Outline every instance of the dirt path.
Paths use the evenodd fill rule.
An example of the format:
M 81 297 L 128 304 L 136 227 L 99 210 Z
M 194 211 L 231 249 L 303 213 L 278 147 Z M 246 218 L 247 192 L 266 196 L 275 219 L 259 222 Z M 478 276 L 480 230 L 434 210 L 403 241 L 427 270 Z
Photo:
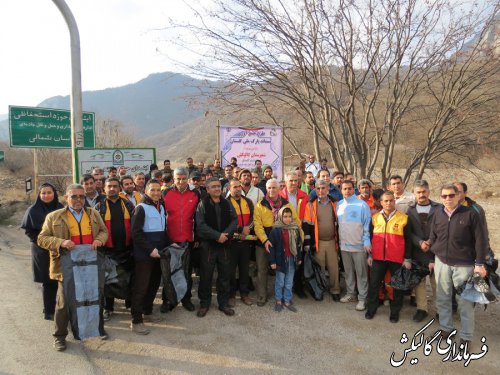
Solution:
M 476 331 L 473 352 L 480 352 L 479 339 L 486 335 L 489 351 L 484 358 L 472 362 L 466 369 L 462 362 L 442 362 L 443 357 L 434 351 L 426 358 L 421 347 L 409 357 L 402 367 L 393 370 L 390 364 L 391 353 L 395 350 L 395 360 L 402 358 L 404 349 L 410 347 L 412 336 L 424 325 L 414 323 L 411 319 L 414 309 L 405 304 L 399 324 L 388 323 L 388 307 L 381 307 L 373 321 L 366 321 L 362 313 L 355 311 L 354 304 L 338 304 L 326 299 L 322 302 L 296 300 L 299 313 L 284 312 L 276 314 L 270 304 L 264 307 L 237 305 L 235 317 L 227 318 L 213 306 L 205 318 L 201 319 L 179 307 L 165 316 L 165 322 L 152 325 L 152 333 L 147 336 L 136 336 L 129 331 L 129 314 L 119 302 L 116 313 L 105 326 L 111 338 L 107 341 L 92 339 L 80 344 L 69 337 L 67 351 L 59 354 L 53 350 L 51 336 L 53 324 L 42 319 L 41 295 L 40 288 L 31 281 L 29 243 L 19 228 L 0 227 L 0 279 L 3 301 L 0 311 L 0 374 L 64 374 L 70 369 L 72 374 L 127 374 L 131 373 L 158 374 L 182 373 L 193 374 L 310 374 L 360 373 L 367 374 L 394 371 L 424 374 L 454 373 L 481 374 L 494 374 L 500 366 L 500 304 L 492 305 L 485 311 L 481 308 L 476 308 Z M 404 345 L 399 342 L 403 331 L 409 336 L 410 341 Z M 435 323 L 425 331 L 426 338 L 438 328 Z M 419 358 L 418 364 L 410 365 L 410 358 Z

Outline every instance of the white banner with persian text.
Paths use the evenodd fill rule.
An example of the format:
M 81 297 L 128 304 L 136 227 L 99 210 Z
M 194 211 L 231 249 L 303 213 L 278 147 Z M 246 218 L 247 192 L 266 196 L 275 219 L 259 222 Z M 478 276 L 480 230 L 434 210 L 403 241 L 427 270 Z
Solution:
M 264 165 L 269 165 L 273 168 L 273 173 L 280 181 L 282 178 L 282 165 L 283 161 L 282 152 L 282 128 L 276 127 L 241 127 L 222 125 L 220 127 L 220 136 L 221 162 L 222 166 L 229 164 L 232 157 L 236 157 L 238 166 L 242 168 L 255 169 L 255 160 L 261 160 Z

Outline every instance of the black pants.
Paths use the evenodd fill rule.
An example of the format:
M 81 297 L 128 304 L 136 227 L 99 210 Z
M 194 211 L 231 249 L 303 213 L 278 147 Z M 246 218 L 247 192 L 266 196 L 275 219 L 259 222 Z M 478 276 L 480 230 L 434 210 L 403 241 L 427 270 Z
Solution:
M 249 267 L 251 252 L 251 244 L 247 241 L 233 241 L 230 246 L 230 257 L 231 261 L 230 276 L 230 295 L 234 296 L 239 288 L 240 296 L 247 296 L 249 292 L 248 286 L 249 282 Z M 236 268 L 238 268 L 239 276 L 239 286 L 236 282 Z
M 374 260 L 371 271 L 367 299 L 367 310 L 373 313 L 376 312 L 379 304 L 378 297 L 378 292 L 381 284 L 388 269 L 391 275 L 400 268 L 402 264 L 388 261 L 378 261 Z M 394 290 L 393 300 L 390 301 L 390 310 L 391 314 L 399 314 L 403 303 L 403 291 L 395 289 Z
M 143 323 L 143 314 L 148 315 L 152 313 L 153 307 L 153 303 L 160 285 L 161 279 L 161 269 L 159 259 L 155 259 L 151 259 L 146 261 L 136 261 L 135 266 L 135 274 L 134 283 L 132 289 L 131 307 L 132 323 Z
M 216 283 L 217 297 L 219 308 L 223 308 L 227 306 L 230 290 L 229 277 L 231 265 L 230 252 L 229 246 L 212 246 L 206 241 L 201 242 L 200 257 L 200 282 L 198 291 L 198 295 L 200 300 L 200 306 L 204 308 L 209 308 L 211 303 L 211 296 L 212 282 L 215 266 L 217 266 L 217 272 L 218 274 Z
M 43 287 L 43 299 L 44 309 L 43 311 L 45 315 L 54 315 L 55 311 L 56 302 L 56 298 L 58 286 L 58 281 L 53 280 L 46 282 L 42 283 Z

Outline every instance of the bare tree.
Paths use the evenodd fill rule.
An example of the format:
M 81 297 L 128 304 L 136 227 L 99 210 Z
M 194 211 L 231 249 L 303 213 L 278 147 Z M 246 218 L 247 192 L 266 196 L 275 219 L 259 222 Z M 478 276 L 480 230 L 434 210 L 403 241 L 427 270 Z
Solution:
M 199 62 L 188 67 L 192 73 L 228 83 L 217 91 L 216 100 L 229 111 L 259 110 L 266 122 L 285 127 L 304 126 L 311 131 L 309 140 L 319 158 L 322 144 L 326 144 L 331 158 L 337 168 L 353 171 L 361 178 L 379 174 L 384 183 L 393 171 L 395 160 L 401 157 L 396 151 L 397 142 L 405 143 L 405 136 L 424 119 L 433 125 L 427 127 L 428 137 L 404 152 L 408 162 L 405 175 L 407 181 L 416 169 L 421 176 L 427 167 L 477 140 L 477 133 L 461 132 L 464 139 L 448 144 L 449 136 L 459 126 L 479 126 L 486 104 L 498 100 L 498 90 L 490 78 L 499 72 L 498 54 L 479 38 L 469 46 L 464 43 L 483 33 L 491 26 L 498 9 L 498 0 L 487 1 L 472 8 L 464 8 L 455 0 L 375 0 L 367 1 L 345 0 L 213 0 L 209 7 L 193 7 L 194 21 L 186 23 L 172 22 L 170 28 L 178 30 L 183 37 L 170 40 L 200 54 Z M 466 59 L 458 57 L 466 46 Z M 292 121 L 283 121 L 287 114 Z M 291 143 L 297 153 L 302 151 Z M 445 84 L 437 84 L 440 78 Z
M 108 119 L 99 119 L 96 121 L 95 134 L 95 144 L 96 148 L 119 148 L 136 147 L 138 146 L 138 142 L 134 134 L 119 121 Z

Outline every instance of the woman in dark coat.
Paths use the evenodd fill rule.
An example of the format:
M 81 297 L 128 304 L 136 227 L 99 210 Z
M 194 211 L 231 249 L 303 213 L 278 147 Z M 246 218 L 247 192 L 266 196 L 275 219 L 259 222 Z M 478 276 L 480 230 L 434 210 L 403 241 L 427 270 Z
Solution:
M 53 185 L 46 183 L 41 185 L 35 204 L 29 207 L 24 216 L 23 221 L 21 226 L 25 231 L 31 242 L 32 262 L 33 276 L 35 282 L 42 283 L 43 287 L 44 318 L 47 320 L 53 320 L 55 308 L 58 282 L 49 278 L 49 252 L 37 245 L 37 238 L 42 228 L 46 215 L 64 206 L 59 202 L 57 192 Z

